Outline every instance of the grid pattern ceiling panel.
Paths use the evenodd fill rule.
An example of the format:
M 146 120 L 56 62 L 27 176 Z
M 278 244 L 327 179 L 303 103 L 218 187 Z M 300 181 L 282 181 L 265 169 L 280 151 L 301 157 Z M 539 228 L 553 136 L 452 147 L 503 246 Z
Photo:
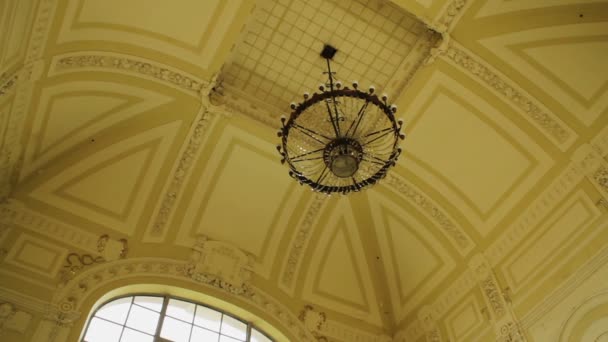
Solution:
M 333 45 L 339 50 L 334 59 L 333 68 L 337 73 L 337 78 L 348 85 L 355 79 L 363 86 L 375 85 L 380 90 L 386 86 L 424 30 L 424 25 L 412 16 L 385 1 L 377 0 L 342 0 L 338 1 L 318 0 L 279 0 L 263 2 L 256 8 L 240 42 L 235 49 L 230 62 L 224 68 L 223 76 L 225 84 L 281 110 L 287 110 L 288 103 L 301 99 L 301 93 L 314 90 L 327 79 L 322 73 L 326 70 L 325 62 L 319 55 L 325 42 Z

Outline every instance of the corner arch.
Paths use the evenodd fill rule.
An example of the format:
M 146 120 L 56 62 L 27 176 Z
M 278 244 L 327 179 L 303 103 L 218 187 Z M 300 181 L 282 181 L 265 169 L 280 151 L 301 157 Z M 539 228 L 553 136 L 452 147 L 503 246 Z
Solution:
M 559 339 L 560 342 L 599 342 L 608 341 L 608 291 L 600 293 L 588 298 L 578 305 L 574 309 L 564 324 L 562 331 L 560 332 Z
M 273 297 L 252 285 L 248 285 L 243 291 L 238 291 L 219 280 L 211 277 L 196 281 L 190 277 L 188 263 L 171 259 L 151 258 L 136 258 L 116 261 L 110 264 L 101 264 L 91 268 L 75 277 L 59 290 L 52 300 L 65 324 L 71 327 L 67 340 L 78 340 L 90 316 L 97 307 L 111 299 L 122 295 L 148 293 L 174 295 L 213 306 L 252 322 L 279 341 L 293 341 L 312 342 L 316 340 L 296 316 Z

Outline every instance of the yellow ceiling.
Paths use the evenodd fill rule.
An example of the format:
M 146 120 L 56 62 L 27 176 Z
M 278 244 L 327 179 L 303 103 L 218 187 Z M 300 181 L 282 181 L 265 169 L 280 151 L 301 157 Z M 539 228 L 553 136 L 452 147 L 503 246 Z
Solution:
M 576 291 L 606 292 L 607 273 L 599 268 L 606 262 L 608 193 L 608 1 L 596 0 L 347 0 L 222 0 L 169 2 L 141 0 L 121 1 L 4 0 L 0 2 L 0 199 L 0 302 L 18 298 L 57 304 L 61 312 L 83 311 L 69 337 L 76 338 L 97 295 L 128 284 L 164 282 L 205 292 L 254 312 L 291 340 L 366 341 L 488 341 L 524 338 L 528 341 L 590 341 L 608 336 L 596 321 L 604 319 L 608 300 L 600 294 L 590 302 Z M 380 185 L 357 195 L 325 197 L 314 193 L 292 181 L 275 150 L 278 117 L 288 111 L 288 104 L 323 81 L 324 61 L 317 55 L 325 42 L 339 48 L 334 65 L 340 79 L 376 86 L 390 95 L 407 124 L 403 158 Z M 72 254 L 104 257 L 103 261 L 65 273 Z M 228 282 L 209 280 L 209 274 Z

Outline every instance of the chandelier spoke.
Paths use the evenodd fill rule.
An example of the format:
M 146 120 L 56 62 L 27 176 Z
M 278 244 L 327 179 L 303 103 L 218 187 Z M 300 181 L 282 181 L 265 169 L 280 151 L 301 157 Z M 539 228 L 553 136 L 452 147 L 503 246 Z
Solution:
M 294 164 L 295 163 L 306 161 L 310 161 L 315 160 L 322 159 L 325 157 L 321 156 L 319 157 L 314 157 L 298 159 L 298 160 L 293 159 L 291 160 Z
M 303 133 L 318 142 L 322 144 L 325 144 L 333 139 L 327 137 L 307 128 L 304 127 L 294 123 L 293 127 L 298 129 Z M 323 138 L 327 140 L 326 142 L 321 141 L 319 138 Z
M 364 153 L 364 155 L 369 157 L 375 160 L 380 163 L 384 164 L 386 161 L 374 155 L 368 153 Z
M 381 161 L 370 160 L 365 158 L 362 158 L 362 160 L 367 162 L 370 163 L 376 164 L 379 165 L 384 166 L 386 162 L 384 161 L 379 162 Z
M 335 112 L 335 122 L 334 126 L 336 130 L 336 138 L 341 137 L 340 131 L 339 120 L 339 113 L 335 94 L 334 89 L 333 74 L 331 70 L 330 61 L 329 57 L 326 59 L 327 63 L 328 72 L 331 94 L 332 92 L 332 101 L 334 106 Z M 329 108 L 329 104 L 328 103 L 328 108 L 331 118 L 331 108 Z M 334 121 L 331 122 L 334 123 Z
M 327 111 L 329 116 L 329 119 L 333 127 L 335 134 L 336 138 L 340 136 L 339 128 L 337 122 L 339 120 L 333 118 L 332 110 L 330 106 L 328 101 L 326 100 L 325 102 L 327 107 Z
M 290 159 L 293 161 L 299 159 L 302 157 L 319 152 L 321 152 L 326 148 L 324 147 L 319 149 L 311 151 L 295 156 Z
M 356 125 L 355 125 L 355 121 L 354 119 L 346 133 L 346 137 L 348 134 L 353 126 L 354 124 L 354 129 L 350 137 L 354 137 L 359 126 L 362 120 L 366 110 L 369 103 L 367 100 L 362 106 L 357 115 L 356 121 Z
M 329 173 L 329 170 L 327 166 L 325 166 L 318 178 L 316 182 L 317 184 L 321 184 L 321 183 Z
M 382 134 L 373 139 L 366 142 L 362 144 L 362 146 L 366 146 L 392 133 L 394 134 L 395 133 L 391 130 L 387 130 Z

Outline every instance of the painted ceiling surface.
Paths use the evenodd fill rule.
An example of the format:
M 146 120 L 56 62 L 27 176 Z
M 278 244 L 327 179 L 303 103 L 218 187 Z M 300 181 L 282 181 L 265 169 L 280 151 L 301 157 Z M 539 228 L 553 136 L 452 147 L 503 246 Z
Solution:
M 599 296 L 597 305 L 581 306 L 575 291 L 607 291 L 608 219 L 608 1 L 596 0 L 230 0 L 182 1 L 117 0 L 1 0 L 0 7 L 0 199 L 0 303 L 19 295 L 34 303 L 53 303 L 63 315 L 85 309 L 89 294 L 114 276 L 125 283 L 145 282 L 150 272 L 174 274 L 199 283 L 202 289 L 256 313 L 293 341 L 599 341 L 607 338 L 608 298 Z M 278 119 L 304 91 L 314 91 L 323 80 L 324 60 L 318 55 L 325 42 L 338 47 L 334 67 L 340 80 L 371 85 L 388 94 L 407 124 L 403 158 L 379 186 L 346 197 L 318 195 L 292 181 L 276 152 Z M 33 336 L 33 330 L 8 325 L 7 336 Z M 71 319 L 79 331 L 86 320 L 87 309 Z

